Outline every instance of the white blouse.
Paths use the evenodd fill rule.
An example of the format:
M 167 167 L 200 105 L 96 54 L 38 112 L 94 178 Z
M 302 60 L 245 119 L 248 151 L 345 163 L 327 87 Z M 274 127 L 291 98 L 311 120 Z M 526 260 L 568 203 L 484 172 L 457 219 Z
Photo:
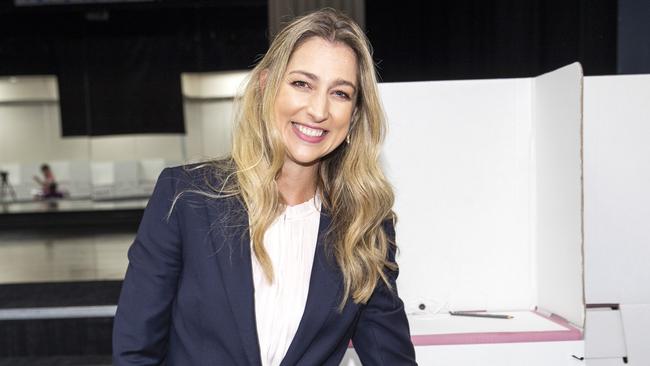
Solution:
M 264 235 L 264 245 L 273 265 L 274 277 L 273 283 L 268 282 L 256 257 L 253 255 L 252 265 L 255 294 L 255 302 L 256 322 L 262 362 L 263 366 L 272 366 L 279 365 L 284 357 L 296 333 L 305 308 L 307 298 L 319 227 L 321 201 L 316 196 L 309 201 L 293 206 L 287 206 L 285 212 L 274 221 Z

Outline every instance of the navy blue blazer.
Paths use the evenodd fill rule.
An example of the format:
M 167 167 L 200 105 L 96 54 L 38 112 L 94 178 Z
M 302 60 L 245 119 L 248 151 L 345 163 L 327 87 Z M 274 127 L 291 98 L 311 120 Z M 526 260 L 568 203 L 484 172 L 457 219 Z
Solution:
M 188 190 L 207 190 L 204 178 L 209 169 L 204 168 L 191 171 L 179 167 L 165 169 L 161 174 L 144 214 L 136 238 L 128 253 L 129 263 L 114 322 L 113 341 L 114 365 L 261 365 L 255 318 L 254 293 L 248 219 L 238 198 L 210 199 L 195 193 L 184 193 L 177 201 L 171 215 L 167 218 L 175 194 Z M 342 275 L 333 258 L 325 253 L 325 234 L 330 224 L 330 219 L 324 211 L 321 215 L 318 239 L 305 310 L 295 336 L 281 365 L 339 365 L 351 339 L 364 365 L 415 365 L 415 356 L 402 301 L 380 282 L 367 304 L 361 305 L 348 301 L 341 313 L 338 308 L 342 293 Z M 389 277 L 394 287 L 398 272 L 390 272 Z M 384 228 L 390 236 L 395 237 L 391 223 Z

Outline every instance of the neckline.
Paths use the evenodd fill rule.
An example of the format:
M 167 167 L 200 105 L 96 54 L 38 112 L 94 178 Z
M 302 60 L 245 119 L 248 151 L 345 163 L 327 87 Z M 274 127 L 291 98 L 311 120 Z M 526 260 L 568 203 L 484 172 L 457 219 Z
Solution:
M 282 216 L 286 219 L 297 219 L 304 218 L 314 213 L 319 213 L 321 206 L 321 201 L 317 193 L 316 195 L 309 199 L 309 200 L 302 203 L 291 206 L 287 205 L 284 212 Z

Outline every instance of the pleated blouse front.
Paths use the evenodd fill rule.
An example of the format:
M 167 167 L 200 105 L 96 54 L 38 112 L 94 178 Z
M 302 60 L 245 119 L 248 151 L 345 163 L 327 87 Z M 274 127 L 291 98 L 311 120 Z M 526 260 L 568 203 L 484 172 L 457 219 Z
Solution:
M 316 196 L 309 201 L 293 206 L 287 206 L 285 212 L 273 222 L 264 235 L 264 245 L 272 263 L 275 277 L 273 283 L 268 282 L 256 257 L 253 255 L 252 266 L 255 291 L 255 300 L 256 322 L 262 362 L 263 366 L 275 366 L 281 363 L 294 337 L 303 314 L 307 298 L 313 261 L 316 247 L 320 217 L 320 201 Z

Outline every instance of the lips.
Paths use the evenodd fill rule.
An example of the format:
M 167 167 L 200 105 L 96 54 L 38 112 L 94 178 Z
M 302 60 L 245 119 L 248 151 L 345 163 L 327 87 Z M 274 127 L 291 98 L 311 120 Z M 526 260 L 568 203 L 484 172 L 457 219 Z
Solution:
M 310 127 L 296 122 L 292 122 L 292 129 L 301 140 L 312 143 L 316 143 L 322 141 L 325 137 L 329 131 L 323 129 Z

